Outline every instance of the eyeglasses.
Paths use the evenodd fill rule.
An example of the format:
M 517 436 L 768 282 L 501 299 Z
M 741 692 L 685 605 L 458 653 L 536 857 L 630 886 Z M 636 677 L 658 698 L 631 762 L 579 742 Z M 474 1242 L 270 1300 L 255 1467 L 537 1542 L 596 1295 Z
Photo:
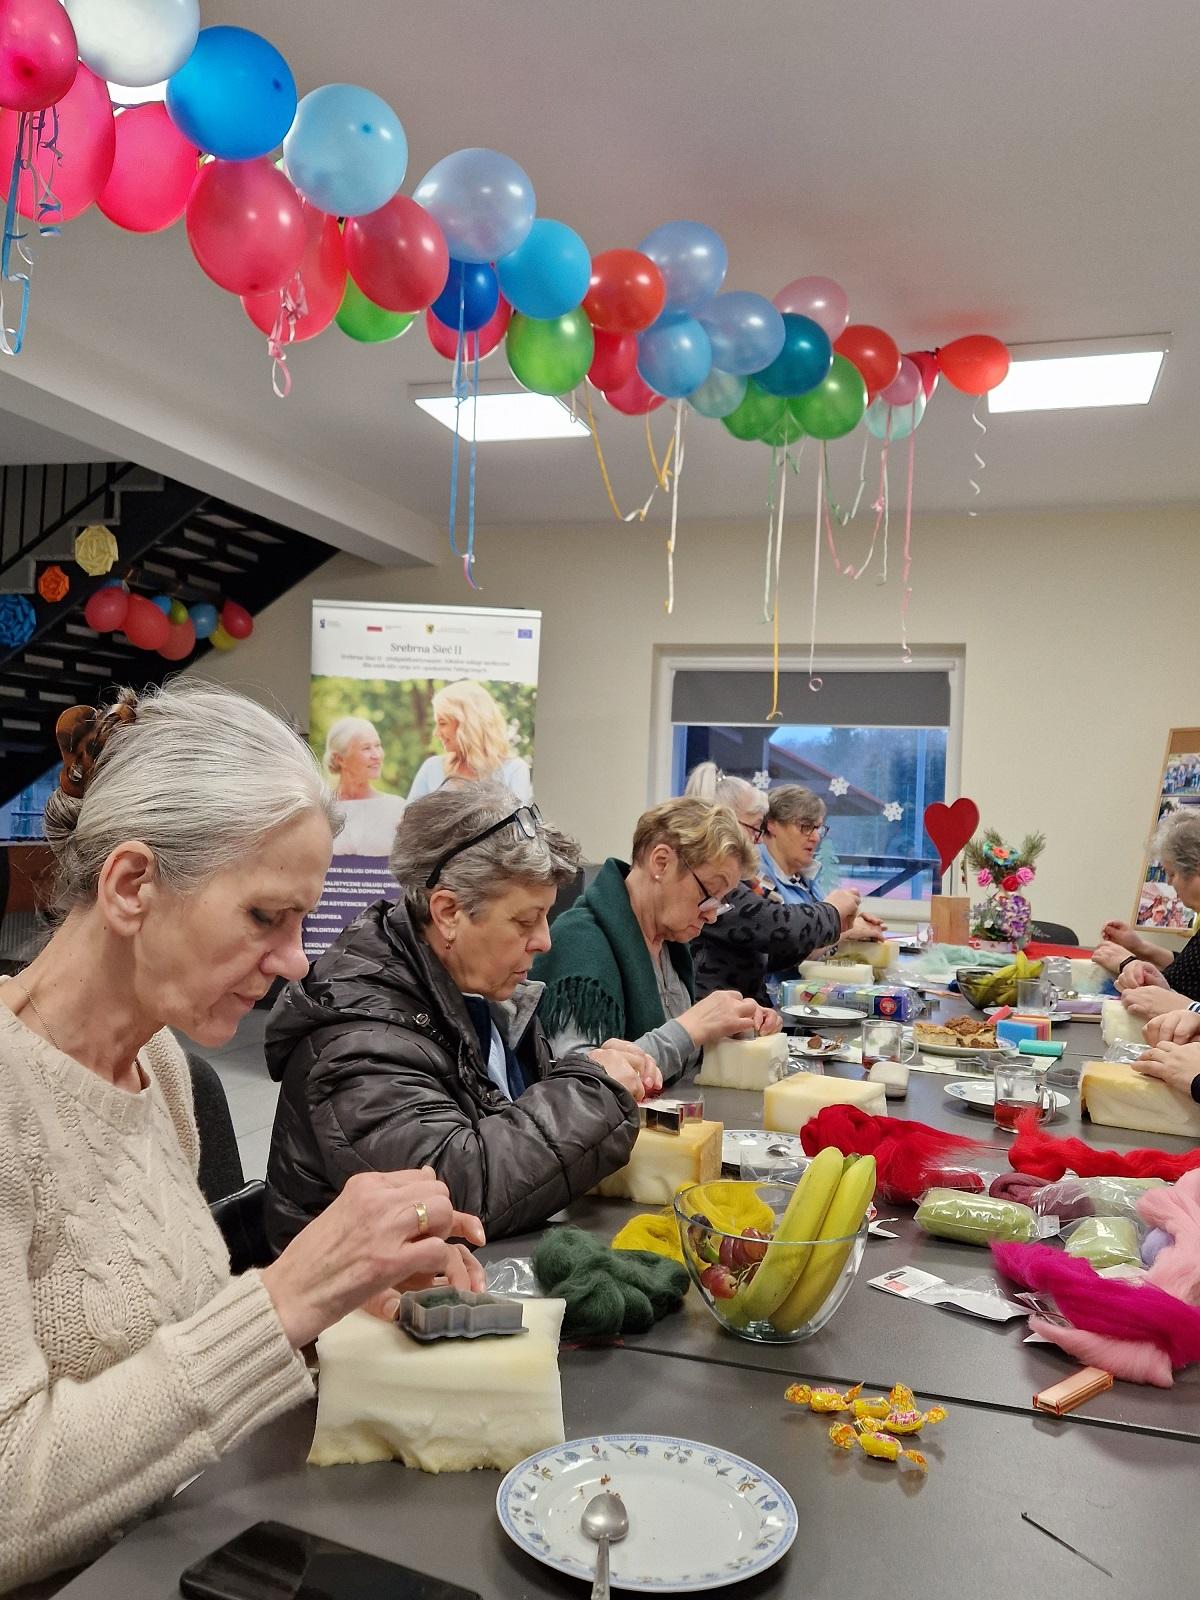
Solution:
M 714 914 L 719 917 L 730 909 L 729 904 L 718 897 L 711 894 L 695 872 L 690 868 L 688 869 L 701 892 L 702 898 L 697 908 L 701 914 Z
M 438 858 L 425 882 L 426 889 L 434 889 L 444 868 L 457 855 L 478 844 L 509 826 L 515 826 L 526 839 L 535 840 L 542 831 L 542 817 L 535 803 L 519 808 L 475 835 L 456 845 Z
M 765 820 L 759 823 L 748 821 L 742 818 L 737 818 L 740 824 L 750 837 L 752 843 L 758 844 L 762 839 L 766 830 L 766 824 Z
M 819 841 L 824 839 L 828 833 L 828 825 L 821 823 L 808 823 L 800 822 L 795 825 L 802 834 L 813 836 Z

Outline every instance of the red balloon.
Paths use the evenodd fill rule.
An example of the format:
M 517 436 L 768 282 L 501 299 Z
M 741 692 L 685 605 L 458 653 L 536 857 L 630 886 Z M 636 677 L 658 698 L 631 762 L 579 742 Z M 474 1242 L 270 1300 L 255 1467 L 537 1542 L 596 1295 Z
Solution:
M 611 406 L 626 415 L 643 415 L 655 409 L 664 403 L 664 397 L 651 390 L 636 370 L 623 386 L 605 392 L 605 398 Z
M 331 323 L 341 303 L 347 276 L 341 233 L 336 218 L 321 212 L 302 199 L 306 241 L 299 269 L 306 310 L 296 321 L 293 338 L 297 342 L 313 338 Z M 280 308 L 280 292 L 275 290 L 258 295 L 243 295 L 242 304 L 251 320 L 264 335 L 271 336 Z
M 38 172 L 46 180 L 62 208 L 42 219 L 50 225 L 76 217 L 95 201 L 109 178 L 115 154 L 115 122 L 106 84 L 80 62 L 74 81 L 56 106 L 59 128 L 58 148 L 62 157 L 60 163 L 44 150 L 37 159 Z M 17 133 L 17 113 L 7 110 L 0 117 L 0 194 L 7 200 Z M 22 172 L 18 192 L 17 208 L 22 216 L 36 220 L 39 198 L 29 171 Z M 52 118 L 47 118 L 47 138 L 52 131 Z
M 220 624 L 232 638 L 241 640 L 249 637 L 254 630 L 254 621 L 252 615 L 238 603 L 231 601 L 226 601 L 220 613 Z
M 84 607 L 84 617 L 88 626 L 97 632 L 110 632 L 120 628 L 125 620 L 130 600 L 129 592 L 120 587 L 102 587 L 90 596 Z
M 171 625 L 165 613 L 143 596 L 132 594 L 128 596 L 128 606 L 123 625 L 123 632 L 129 643 L 137 648 L 152 651 L 159 651 L 168 643 Z
M 140 233 L 156 232 L 172 225 L 182 215 L 196 177 L 199 153 L 172 122 L 163 103 L 148 103 L 123 110 L 115 117 L 115 155 L 110 175 L 96 202 L 101 212 L 121 228 Z
M 0 106 L 20 113 L 44 109 L 63 99 L 73 84 L 78 66 L 77 40 L 71 20 L 59 0 L 5 0 L 0 7 Z
M 850 361 L 860 372 L 866 384 L 869 400 L 873 398 L 892 383 L 899 374 L 901 354 L 894 340 L 880 328 L 865 324 L 850 324 L 834 343 L 834 350 Z
M 196 645 L 195 627 L 190 618 L 182 623 L 173 624 L 168 621 L 168 637 L 166 643 L 159 647 L 158 653 L 165 659 L 173 662 L 183 660 L 192 653 Z
M 595 328 L 612 333 L 637 333 L 648 327 L 662 311 L 665 299 L 665 283 L 660 269 L 648 256 L 632 249 L 612 249 L 593 257 L 590 287 L 582 303 L 584 311 Z
M 1003 381 L 1010 367 L 1010 356 L 1006 346 L 999 340 L 989 335 L 975 334 L 958 339 L 937 350 L 937 365 L 950 384 L 968 394 L 978 396 L 987 393 Z
M 414 312 L 428 308 L 441 292 L 449 274 L 449 252 L 441 229 L 431 215 L 410 198 L 398 193 L 384 206 L 368 215 L 347 219 L 344 237 L 345 258 L 350 274 L 364 294 L 378 306 L 394 312 Z
M 936 388 L 939 376 L 938 359 L 935 353 L 930 351 L 915 351 L 906 353 L 908 359 L 912 360 L 919 370 L 925 398 L 928 402 Z
M 496 349 L 505 336 L 512 313 L 511 306 L 501 294 L 492 317 L 476 331 L 464 334 L 464 361 L 475 361 L 477 347 L 480 361 Z M 455 357 L 458 337 L 457 329 L 451 329 L 434 316 L 432 309 L 425 312 L 425 324 L 430 343 L 439 354 L 452 361 Z
M 221 287 L 241 296 L 282 289 L 299 267 L 305 246 L 305 227 L 301 199 L 287 177 L 266 157 L 245 161 L 214 160 L 200 168 L 186 206 L 186 224 L 189 243 L 202 270 Z
M 635 374 L 638 350 L 636 337 L 633 333 L 619 334 L 596 329 L 594 333 L 594 357 L 587 375 L 593 385 L 603 391 L 621 388 Z

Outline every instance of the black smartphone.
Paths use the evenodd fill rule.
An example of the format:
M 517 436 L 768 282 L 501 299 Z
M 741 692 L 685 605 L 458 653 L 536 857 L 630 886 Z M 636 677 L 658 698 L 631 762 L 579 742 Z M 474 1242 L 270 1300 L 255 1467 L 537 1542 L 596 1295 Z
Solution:
M 254 1524 L 182 1573 L 180 1591 L 191 1600 L 482 1600 L 477 1592 L 284 1524 L 268 1521 Z

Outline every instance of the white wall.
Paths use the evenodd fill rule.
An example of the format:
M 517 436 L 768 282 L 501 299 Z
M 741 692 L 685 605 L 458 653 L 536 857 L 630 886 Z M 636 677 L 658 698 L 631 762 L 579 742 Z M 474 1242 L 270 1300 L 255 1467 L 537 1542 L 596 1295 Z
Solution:
M 915 528 L 910 634 L 913 644 L 965 650 L 962 789 L 979 801 L 985 822 L 1010 837 L 1040 827 L 1049 837 L 1034 894 L 1035 911 L 1093 938 L 1105 916 L 1130 914 L 1168 727 L 1200 724 L 1200 688 L 1190 659 L 1200 585 L 1200 510 L 1169 509 L 920 520 Z M 479 531 L 479 604 L 540 608 L 544 615 L 535 764 L 538 800 L 546 814 L 578 834 L 590 859 L 626 851 L 633 820 L 646 803 L 651 689 L 655 647 L 771 647 L 761 616 L 763 524 L 711 524 L 683 521 L 679 538 L 675 613 L 667 617 L 664 536 L 661 524 Z M 309 660 L 309 601 L 314 597 L 470 603 L 457 562 L 425 570 L 384 570 L 342 555 L 260 617 L 255 636 L 227 658 L 208 657 L 203 672 L 280 703 L 306 725 Z M 898 639 L 899 537 L 893 532 L 892 583 L 851 582 L 823 567 L 819 642 L 846 647 L 892 646 Z M 812 516 L 795 516 L 785 533 L 783 639 L 794 649 L 807 643 Z M 849 556 L 866 538 L 857 532 L 840 536 Z

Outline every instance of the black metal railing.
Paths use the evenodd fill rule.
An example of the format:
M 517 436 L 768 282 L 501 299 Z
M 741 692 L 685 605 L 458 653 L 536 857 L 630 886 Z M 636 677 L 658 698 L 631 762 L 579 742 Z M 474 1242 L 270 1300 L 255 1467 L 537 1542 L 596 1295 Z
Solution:
M 106 504 L 108 495 L 134 467 L 126 462 L 87 462 L 25 465 L 15 464 L 0 467 L 0 575 L 22 560 L 36 556 L 39 547 L 90 508 L 102 496 Z

